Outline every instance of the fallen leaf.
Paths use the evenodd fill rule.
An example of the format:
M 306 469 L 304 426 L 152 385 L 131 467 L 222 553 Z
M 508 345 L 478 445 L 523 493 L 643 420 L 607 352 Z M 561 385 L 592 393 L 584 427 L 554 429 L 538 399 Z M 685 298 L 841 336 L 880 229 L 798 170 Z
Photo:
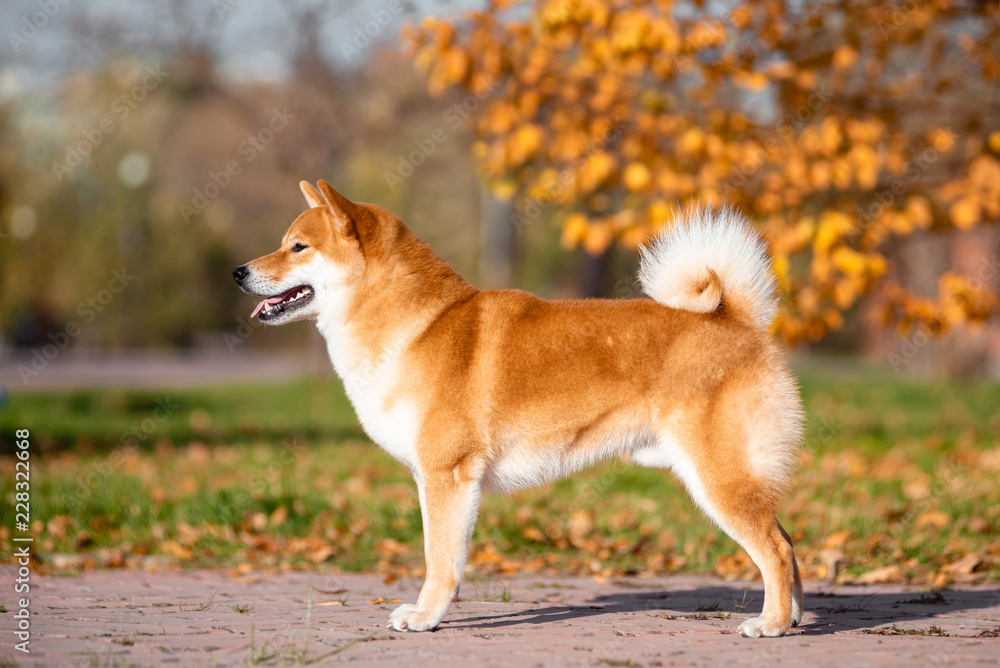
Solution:
M 982 559 L 977 555 L 973 553 L 968 553 L 963 557 L 953 562 L 942 567 L 941 571 L 955 575 L 969 575 L 973 573 L 975 569 L 982 563 Z
M 270 515 L 270 522 L 271 526 L 279 526 L 285 522 L 288 516 L 288 512 L 286 507 L 282 505 L 275 509 L 275 511 Z
M 402 603 L 401 599 L 393 598 L 379 597 L 368 601 L 368 604 L 377 605 L 387 603 Z
M 165 541 L 160 546 L 161 551 L 180 560 L 186 560 L 194 558 L 194 553 L 189 549 L 184 547 L 175 541 Z
M 858 577 L 856 581 L 859 584 L 874 584 L 889 583 L 893 582 L 898 583 L 904 580 L 902 569 L 897 565 L 893 565 L 874 569 L 867 572 Z
M 918 529 L 928 528 L 945 529 L 951 522 L 951 517 L 945 513 L 940 511 L 933 510 L 923 512 L 916 518 L 915 527 Z
M 833 549 L 842 548 L 846 543 L 850 535 L 850 531 L 846 529 L 835 532 L 831 534 L 824 540 L 823 547 L 827 549 Z
M 544 534 L 536 527 L 526 527 L 522 532 L 522 536 L 526 539 L 538 542 L 545 542 L 546 538 Z

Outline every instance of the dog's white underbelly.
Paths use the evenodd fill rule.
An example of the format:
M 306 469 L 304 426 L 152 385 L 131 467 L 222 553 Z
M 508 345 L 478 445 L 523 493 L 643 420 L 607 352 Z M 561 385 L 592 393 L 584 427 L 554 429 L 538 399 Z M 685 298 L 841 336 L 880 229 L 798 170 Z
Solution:
M 538 486 L 550 481 L 560 479 L 600 462 L 651 446 L 655 440 L 651 428 L 630 427 L 609 430 L 589 443 L 551 443 L 540 446 L 526 439 L 522 442 L 510 441 L 498 449 L 500 453 L 487 468 L 482 482 L 484 491 L 508 493 Z

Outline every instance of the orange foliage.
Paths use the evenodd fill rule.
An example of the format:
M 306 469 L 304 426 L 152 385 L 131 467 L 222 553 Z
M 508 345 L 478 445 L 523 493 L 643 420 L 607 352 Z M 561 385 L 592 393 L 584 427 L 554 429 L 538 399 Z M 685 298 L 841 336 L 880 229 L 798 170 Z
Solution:
M 997 311 L 997 300 L 969 279 L 950 274 L 941 277 L 939 295 L 922 299 L 883 279 L 893 268 L 885 250 L 892 240 L 926 230 L 966 229 L 1000 218 L 1000 115 L 989 93 L 1000 73 L 1000 11 L 994 2 L 974 4 L 943 0 L 921 3 L 750 1 L 719 17 L 703 10 L 677 12 L 669 0 L 537 0 L 530 7 L 494 0 L 486 8 L 455 19 L 429 19 L 407 31 L 407 39 L 435 94 L 455 85 L 476 91 L 484 81 L 498 83 L 479 120 L 476 153 L 482 178 L 500 197 L 542 198 L 563 225 L 562 244 L 601 254 L 614 241 L 634 246 L 670 220 L 674 202 L 733 203 L 754 216 L 769 241 L 780 284 L 788 296 L 776 328 L 787 341 L 813 340 L 842 325 L 842 314 L 873 290 L 883 296 L 886 323 L 933 322 L 936 331 L 986 318 Z

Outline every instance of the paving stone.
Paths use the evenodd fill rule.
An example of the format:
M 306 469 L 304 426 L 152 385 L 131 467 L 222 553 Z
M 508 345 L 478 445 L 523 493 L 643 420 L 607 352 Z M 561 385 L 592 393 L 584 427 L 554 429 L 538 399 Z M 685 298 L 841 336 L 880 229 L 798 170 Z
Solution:
M 32 575 L 31 605 L 33 633 L 30 656 L 11 649 L 12 614 L 0 614 L 1 658 L 11 657 L 20 666 L 244 666 L 253 658 L 265 665 L 293 665 L 296 656 L 325 665 L 340 663 L 379 666 L 421 665 L 509 667 L 603 665 L 668 666 L 926 665 L 934 667 L 999 664 L 1000 638 L 974 637 L 1000 627 L 1000 590 L 994 587 L 962 587 L 934 593 L 897 585 L 850 587 L 806 582 L 806 614 L 802 625 L 780 639 L 743 639 L 735 630 L 741 621 L 759 612 L 763 597 L 761 582 L 725 582 L 711 577 L 621 578 L 602 583 L 588 578 L 523 576 L 468 581 L 437 633 L 403 634 L 385 630 L 384 622 L 396 603 L 367 603 L 380 597 L 414 602 L 421 582 L 408 580 L 387 584 L 372 574 L 255 573 L 235 575 L 227 571 L 164 571 L 153 573 L 134 571 L 94 571 L 71 577 Z M 0 566 L 0 581 L 11 581 L 14 570 Z

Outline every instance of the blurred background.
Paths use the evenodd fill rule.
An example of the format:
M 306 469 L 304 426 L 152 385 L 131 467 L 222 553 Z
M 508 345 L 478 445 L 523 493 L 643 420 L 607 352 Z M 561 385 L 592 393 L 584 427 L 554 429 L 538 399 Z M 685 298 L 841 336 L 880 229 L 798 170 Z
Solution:
M 984 0 L 841 1 L 465 0 L 155 0 L 5 0 L 0 8 L 0 438 L 27 427 L 42 458 L 37 506 L 44 550 L 67 568 L 159 557 L 184 563 L 329 564 L 337 569 L 378 567 L 389 573 L 420 573 L 419 509 L 406 474 L 365 440 L 310 323 L 263 329 L 248 318 L 255 302 L 234 286 L 232 268 L 272 250 L 304 205 L 297 182 L 326 179 L 347 197 L 389 207 L 477 287 L 520 287 L 547 297 L 635 298 L 636 248 L 693 203 L 736 206 L 754 218 L 774 255 L 783 306 L 774 334 L 792 353 L 810 416 L 803 470 L 788 522 L 809 577 L 941 583 L 1000 574 L 998 493 L 1000 212 L 1000 7 Z M 661 474 L 616 463 L 603 471 L 504 500 L 487 500 L 471 555 L 478 567 L 507 573 L 526 568 L 601 573 L 713 569 L 722 575 L 755 575 L 747 557 L 704 521 L 676 486 L 664 493 Z M 12 499 L 13 458 L 2 457 L 2 491 Z M 596 512 L 578 504 L 589 494 L 604 502 Z M 1 513 L 0 545 L 10 545 L 7 518 Z
M 997 375 L 1000 346 L 996 324 L 1000 199 L 997 7 L 989 2 L 868 3 L 536 2 L 270 2 L 266 0 L 130 3 L 17 0 L 1 9 L 6 44 L 0 54 L 0 332 L 7 385 L 42 384 L 62 365 L 114 351 L 134 366 L 145 351 L 210 351 L 209 360 L 244 351 L 312 350 L 310 367 L 321 366 L 319 337 L 305 324 L 260 332 L 246 317 L 253 306 L 229 279 L 230 268 L 271 250 L 303 206 L 296 182 L 325 178 L 353 199 L 380 203 L 396 212 L 467 278 L 481 287 L 521 287 L 548 297 L 635 297 L 635 247 L 689 203 L 734 204 L 754 216 L 771 244 L 785 297 L 777 334 L 803 352 L 816 349 L 867 355 L 894 369 L 925 374 Z M 48 344 L 60 349 L 43 374 L 19 376 L 17 366 Z

